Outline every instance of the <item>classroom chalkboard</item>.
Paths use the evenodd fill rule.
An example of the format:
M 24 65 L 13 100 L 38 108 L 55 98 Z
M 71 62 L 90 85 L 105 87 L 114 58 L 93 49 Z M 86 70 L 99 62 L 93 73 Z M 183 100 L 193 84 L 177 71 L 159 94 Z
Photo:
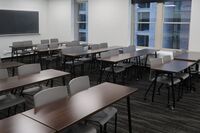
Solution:
M 0 35 L 20 34 L 26 34 L 35 33 L 39 33 L 39 12 L 35 11 L 25 11 L 7 10 L 0 10 Z

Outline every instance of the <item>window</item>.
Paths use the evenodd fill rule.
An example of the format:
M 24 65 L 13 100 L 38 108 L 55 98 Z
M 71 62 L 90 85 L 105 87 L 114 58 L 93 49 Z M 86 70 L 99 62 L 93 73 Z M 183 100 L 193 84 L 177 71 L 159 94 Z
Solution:
M 134 31 L 132 31 L 134 36 L 133 39 L 135 45 L 138 46 L 153 47 L 160 48 L 181 49 L 188 49 L 189 39 L 190 24 L 191 8 L 192 0 L 163 0 L 163 2 L 139 2 L 135 3 L 134 7 Z
M 86 42 L 87 42 L 88 38 L 88 3 L 86 2 L 80 2 L 82 3 L 78 3 L 78 23 L 77 21 L 78 25 L 78 30 L 79 28 L 78 32 L 79 38 L 78 36 L 79 40 L 79 41 Z
M 164 2 L 164 17 L 163 36 L 163 46 L 164 48 L 181 49 L 188 49 L 189 37 L 190 18 L 191 8 L 191 0 L 166 0 L 168 1 Z
M 145 3 L 139 3 L 135 5 L 135 30 L 134 39 L 134 43 L 138 46 L 154 47 L 155 41 L 155 33 L 156 15 L 156 3 L 153 3 L 147 2 Z

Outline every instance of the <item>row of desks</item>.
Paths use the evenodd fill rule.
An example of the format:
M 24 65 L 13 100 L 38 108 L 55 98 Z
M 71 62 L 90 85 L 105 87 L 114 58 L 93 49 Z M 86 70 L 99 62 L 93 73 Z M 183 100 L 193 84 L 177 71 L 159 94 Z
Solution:
M 175 103 L 176 99 L 175 98 L 174 81 L 174 74 L 179 73 L 187 69 L 190 76 L 189 77 L 189 85 L 191 90 L 192 88 L 192 83 L 191 70 L 190 68 L 195 65 L 197 65 L 197 67 L 200 60 L 200 53 L 196 52 L 186 52 L 188 53 L 184 53 L 177 56 L 171 61 L 162 65 L 156 66 L 151 68 L 156 71 L 156 74 L 154 82 L 154 87 L 153 91 L 155 91 L 156 86 L 157 82 L 157 78 L 159 73 L 161 72 L 168 73 L 170 75 L 172 86 L 172 92 L 173 104 L 172 109 L 176 108 L 175 107 Z M 152 101 L 154 101 L 154 96 L 152 96 Z
M 132 131 L 131 118 L 130 95 L 136 92 L 137 89 L 106 82 L 102 84 L 92 87 L 69 98 L 63 99 L 41 107 L 32 109 L 25 112 L 0 121 L 0 129 L 1 133 L 28 133 L 26 132 L 33 133 L 52 133 L 62 131 L 67 128 L 73 125 L 78 123 L 88 117 L 109 106 L 115 103 L 124 98 L 127 98 L 127 108 L 129 127 L 129 133 L 133 132 Z
M 107 63 L 111 64 L 111 69 L 113 70 L 112 74 L 113 78 L 113 82 L 116 82 L 116 78 L 114 72 L 114 64 L 116 64 L 120 62 L 134 58 L 138 59 L 137 60 L 137 64 L 140 65 L 140 57 L 142 56 L 146 56 L 145 63 L 145 67 L 147 62 L 148 56 L 148 55 L 153 54 L 155 54 L 155 57 L 157 57 L 157 51 L 159 50 L 153 49 L 141 49 L 143 50 L 139 50 L 131 53 L 125 53 L 109 57 L 105 58 L 99 58 L 98 60 L 102 62 L 101 65 L 100 75 L 99 82 L 103 81 L 102 80 L 102 76 L 104 63 L 106 63 L 107 65 Z

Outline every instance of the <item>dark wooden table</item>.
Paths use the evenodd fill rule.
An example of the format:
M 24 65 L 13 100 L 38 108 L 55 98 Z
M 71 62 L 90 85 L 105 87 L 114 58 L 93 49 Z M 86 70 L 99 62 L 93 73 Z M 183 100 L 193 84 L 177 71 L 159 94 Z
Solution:
M 117 46 L 113 46 L 111 47 L 98 49 L 96 50 L 89 50 L 79 53 L 69 53 L 63 54 L 64 56 L 64 60 L 66 60 L 66 58 L 70 58 L 70 59 L 72 62 L 72 75 L 75 76 L 75 64 L 74 66 L 75 59 L 80 58 L 82 56 L 88 55 L 92 55 L 92 56 L 94 59 L 95 61 L 96 57 L 96 56 L 93 55 L 99 54 L 103 52 L 109 51 L 112 50 L 120 49 L 123 47 Z M 65 65 L 64 68 L 65 70 Z
M 153 54 L 155 54 L 155 57 L 157 57 L 157 51 L 159 50 L 153 49 L 141 49 L 143 50 L 139 50 L 131 53 L 125 53 L 114 56 L 112 56 L 107 58 L 103 58 L 97 59 L 102 62 L 101 64 L 101 66 L 102 64 L 101 69 L 103 69 L 103 62 L 108 63 L 110 63 L 113 71 L 112 74 L 113 72 L 113 82 L 116 82 L 114 71 L 114 64 L 116 64 L 123 61 L 134 58 L 136 59 L 136 62 L 137 66 L 141 66 L 141 64 L 140 57 L 142 56 L 146 56 L 145 65 L 145 67 L 147 62 L 148 56 L 148 55 Z M 100 70 L 100 83 L 102 79 L 102 70 Z
M 200 52 L 186 52 L 188 53 L 181 54 L 175 57 L 176 60 L 182 60 L 194 62 L 198 62 L 200 59 Z
M 14 62 L 16 61 L 13 61 L 9 62 L 1 62 L 0 65 L 0 69 L 12 69 L 12 74 L 14 77 L 15 72 L 15 68 L 20 66 L 24 65 L 24 63 Z
M 70 74 L 66 72 L 65 72 L 52 69 L 46 69 L 48 70 L 44 70 L 39 73 L 29 75 L 25 76 L 16 76 L 5 79 L 0 80 L 0 92 L 4 91 L 8 91 L 22 87 L 29 85 L 35 84 L 38 83 L 49 80 L 52 80 L 56 78 L 63 77 L 63 85 L 65 82 L 64 83 L 65 79 L 65 76 Z
M 18 62 L 18 57 L 21 56 L 28 55 L 26 54 L 31 55 L 32 55 L 34 45 L 26 45 L 28 46 L 24 45 L 20 45 L 22 46 L 8 46 L 12 49 L 11 56 L 12 61 L 15 56 Z M 22 53 L 19 53 L 19 51 L 22 51 Z M 30 49 L 29 51 L 25 51 L 29 49 Z
M 98 49 L 96 50 L 88 50 L 81 53 L 71 53 L 63 54 L 64 56 L 73 57 L 78 57 L 91 54 L 96 54 L 108 51 L 118 49 L 120 49 L 124 47 L 117 46 L 113 46 L 111 47 Z
M 158 66 L 152 67 L 151 69 L 156 71 L 156 74 L 154 82 L 154 87 L 153 91 L 155 92 L 157 81 L 158 74 L 161 72 L 164 73 L 162 72 L 169 74 L 171 79 L 172 86 L 172 90 L 173 104 L 172 109 L 176 108 L 175 107 L 175 98 L 174 83 L 174 73 L 178 73 L 183 71 L 187 69 L 188 69 L 190 77 L 189 80 L 190 78 L 190 89 L 191 87 L 191 76 L 190 67 L 194 65 L 196 63 L 192 62 L 177 60 L 173 60 L 169 62 Z M 154 95 L 152 98 L 152 101 L 154 101 Z
M 137 90 L 136 88 L 132 88 L 115 84 L 109 83 L 106 82 L 96 86 L 89 88 L 89 89 L 76 94 L 69 99 L 66 98 L 48 105 L 44 106 L 24 112 L 23 115 L 24 115 L 48 126 L 56 130 L 56 131 L 60 131 L 70 126 L 79 122 L 88 117 L 109 106 L 113 104 L 122 99 L 127 97 L 127 106 L 129 125 L 129 132 L 132 133 L 131 118 L 130 95 L 136 92 Z
M 16 114 L 18 115 L 15 115 L 11 117 L 1 120 L 0 121 L 0 132 L 3 133 L 55 133 L 56 131 L 40 123 L 33 120 L 32 119 L 25 116 L 21 114 Z

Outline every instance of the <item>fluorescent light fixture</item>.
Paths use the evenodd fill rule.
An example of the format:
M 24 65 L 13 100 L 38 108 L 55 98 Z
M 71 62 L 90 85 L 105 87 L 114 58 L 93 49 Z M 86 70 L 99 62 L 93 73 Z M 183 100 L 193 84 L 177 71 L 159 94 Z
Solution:
M 176 5 L 172 4 L 168 4 L 170 5 L 163 5 L 166 7 L 176 7 Z

